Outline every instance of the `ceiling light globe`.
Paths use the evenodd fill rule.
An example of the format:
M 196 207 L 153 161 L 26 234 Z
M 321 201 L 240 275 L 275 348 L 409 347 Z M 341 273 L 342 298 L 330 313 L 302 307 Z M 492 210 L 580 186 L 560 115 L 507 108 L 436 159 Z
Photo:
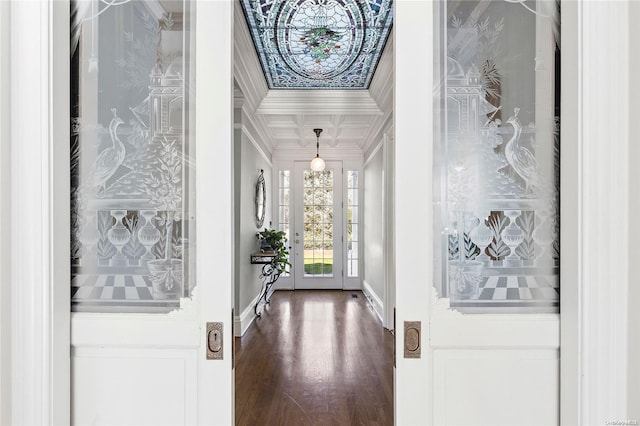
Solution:
M 311 170 L 314 171 L 319 172 L 324 170 L 325 168 L 325 163 L 323 159 L 318 156 L 311 161 L 310 166 Z

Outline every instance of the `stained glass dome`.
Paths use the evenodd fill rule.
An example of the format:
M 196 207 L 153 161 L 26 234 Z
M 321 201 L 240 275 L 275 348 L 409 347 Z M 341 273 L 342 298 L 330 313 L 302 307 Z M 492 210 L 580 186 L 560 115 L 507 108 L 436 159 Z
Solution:
M 370 83 L 378 61 L 383 50 L 392 24 L 392 0 L 242 0 L 243 8 L 268 85 L 270 89 L 367 89 Z

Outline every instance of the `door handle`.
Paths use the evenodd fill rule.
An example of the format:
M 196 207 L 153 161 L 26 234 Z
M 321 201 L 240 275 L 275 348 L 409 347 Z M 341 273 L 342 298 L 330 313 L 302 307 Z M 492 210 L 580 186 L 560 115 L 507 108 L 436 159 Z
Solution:
M 206 343 L 206 360 L 223 360 L 223 322 L 207 322 Z
M 404 358 L 421 358 L 421 321 L 404 321 Z

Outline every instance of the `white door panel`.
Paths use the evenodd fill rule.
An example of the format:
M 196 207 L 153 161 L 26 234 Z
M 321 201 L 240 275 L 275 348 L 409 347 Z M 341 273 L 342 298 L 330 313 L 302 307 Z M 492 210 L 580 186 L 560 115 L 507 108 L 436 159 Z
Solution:
M 73 351 L 74 379 L 72 383 L 74 407 L 73 416 L 74 424 L 113 425 L 164 425 L 197 424 L 197 387 L 198 377 L 197 364 L 198 350 L 197 343 L 192 349 L 134 348 L 117 347 L 103 348 L 78 348 Z
M 476 93 L 468 87 L 474 74 L 473 64 L 482 69 L 482 54 L 499 54 L 494 45 L 480 55 L 473 50 L 494 42 L 490 34 L 521 30 L 521 35 L 507 37 L 507 57 L 534 55 L 550 69 L 554 64 L 546 55 L 550 45 L 551 24 L 526 9 L 516 10 L 523 20 L 514 22 L 495 14 L 497 7 L 511 6 L 506 2 L 398 2 L 395 9 L 396 181 L 396 306 L 397 310 L 396 423 L 405 425 L 557 424 L 559 417 L 559 322 L 557 293 L 552 280 L 524 276 L 536 268 L 540 275 L 558 273 L 552 267 L 545 269 L 539 266 L 553 264 L 547 256 L 544 262 L 536 260 L 540 247 L 528 251 L 518 246 L 522 240 L 509 240 L 510 247 L 502 246 L 500 252 L 482 251 L 491 244 L 494 249 L 500 238 L 489 241 L 475 238 L 482 247 L 475 249 L 472 244 L 477 233 L 468 234 L 478 225 L 464 215 L 450 215 L 448 211 L 467 211 L 474 200 L 480 200 L 488 212 L 495 212 L 500 204 L 505 212 L 536 196 L 523 195 L 520 201 L 507 202 L 490 194 L 486 185 L 475 187 L 492 167 L 469 169 L 470 162 L 453 164 L 442 177 L 441 162 L 464 158 L 462 145 L 474 143 L 473 132 L 487 125 L 489 117 L 483 115 L 485 88 L 478 84 Z M 553 106 L 553 88 L 543 84 L 539 71 L 533 80 L 524 75 L 508 75 L 518 61 L 497 62 L 502 67 L 500 104 L 503 124 L 521 105 L 535 122 Z M 421 358 L 405 358 L 404 332 L 407 321 L 421 321 Z M 519 177 L 512 171 L 504 175 L 499 170 L 494 180 L 504 182 L 499 191 L 529 189 L 531 176 Z M 514 137 L 503 127 L 504 143 L 497 150 L 470 156 L 471 161 L 484 157 L 502 165 L 505 143 Z M 455 279 L 485 270 L 481 278 L 459 286 Z M 446 187 L 461 184 L 454 205 L 447 203 L 452 197 Z M 446 148 L 441 145 L 442 127 L 453 133 Z M 452 61 L 439 50 L 442 45 L 458 51 Z M 470 170 L 471 180 L 456 180 L 453 173 Z M 518 228 L 525 229 L 524 217 L 509 212 Z M 549 147 L 539 149 L 539 156 L 549 159 Z M 464 241 L 451 231 L 461 224 L 460 236 L 466 233 Z M 533 211 L 546 202 L 537 200 L 529 205 Z M 441 78 L 437 67 L 445 65 L 448 72 Z M 478 272 L 463 268 L 476 261 Z M 452 88 L 443 101 L 439 91 Z M 553 138 L 540 138 L 538 142 L 541 147 Z M 549 296 L 544 301 L 532 302 L 536 296 Z M 419 170 L 421 185 L 413 184 Z M 544 37 L 536 36 L 536 27 L 539 32 L 548 31 Z M 549 238 L 540 238 L 536 243 L 548 242 Z M 529 43 L 525 49 L 518 44 L 522 41 Z M 447 3 L 452 7 L 441 15 Z M 536 217 L 536 225 L 544 222 Z M 508 90 L 514 90 L 518 100 Z M 474 93 L 482 97 L 473 100 Z M 483 311 L 479 306 L 491 306 Z
M 80 261 L 74 261 L 75 311 L 72 315 L 72 423 L 77 424 L 167 425 L 188 424 L 231 424 L 233 420 L 232 321 L 232 240 L 231 227 L 219 225 L 232 223 L 231 162 L 221 161 L 217 167 L 209 167 L 221 158 L 231 158 L 232 122 L 232 32 L 233 6 L 231 2 L 187 2 L 184 10 L 181 2 L 148 3 L 134 2 L 105 6 L 98 1 L 88 3 L 80 42 L 81 86 L 87 91 L 82 109 L 80 133 L 86 137 L 81 148 L 90 152 L 91 128 L 81 130 L 93 120 L 107 129 L 96 149 L 96 154 L 123 147 L 124 159 L 113 173 L 97 182 L 97 191 L 80 185 L 80 194 L 90 193 L 88 207 L 99 211 L 88 219 L 103 218 L 100 239 L 93 230 L 80 234 Z M 149 82 L 130 80 L 141 84 L 142 95 L 136 95 L 137 86 L 130 87 L 126 95 L 141 102 L 117 107 L 109 124 L 100 115 L 123 97 L 113 97 L 99 85 L 110 75 L 128 78 L 146 71 L 133 66 L 147 61 L 147 54 L 160 65 L 147 70 Z M 121 75 L 114 71 L 107 56 L 100 62 L 99 37 L 130 37 L 136 58 L 123 57 Z M 206 360 L 206 322 L 222 323 L 222 360 Z M 135 153 L 146 153 L 144 146 L 161 147 L 145 179 L 145 163 L 136 162 Z M 173 269 L 154 275 L 150 265 L 163 259 L 172 258 Z M 173 226 L 181 226 L 181 234 L 172 228 L 162 229 L 169 221 L 163 212 L 178 207 Z M 91 174 L 107 161 L 84 164 Z M 133 12 L 129 21 L 117 18 L 127 7 Z M 124 26 L 125 33 L 112 31 L 109 22 Z M 142 184 L 150 191 L 137 196 L 136 188 Z M 118 191 L 129 195 L 120 199 L 109 195 Z M 211 40 L 216 40 L 216 50 L 209 48 Z M 161 173 L 174 172 L 167 181 Z M 123 89 L 116 81 L 112 92 Z M 162 205 L 157 204 L 158 196 L 165 197 Z M 127 25 L 138 25 L 127 34 Z M 86 268 L 98 264 L 95 273 Z M 181 77 L 190 78 L 182 87 Z M 140 48 L 151 45 L 151 53 Z M 182 169 L 170 169 L 181 163 Z
M 434 403 L 433 423 L 439 425 L 549 425 L 558 423 L 559 401 L 559 382 L 548 379 L 559 375 L 558 350 L 469 349 L 433 350 L 434 386 Z

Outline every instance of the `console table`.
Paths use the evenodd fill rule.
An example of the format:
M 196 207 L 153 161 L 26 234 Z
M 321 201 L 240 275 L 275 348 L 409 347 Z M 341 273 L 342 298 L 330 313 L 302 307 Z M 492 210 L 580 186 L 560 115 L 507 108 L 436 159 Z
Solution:
M 277 257 L 276 253 L 264 252 L 259 252 L 250 254 L 250 264 L 263 264 L 259 278 L 262 279 L 262 284 L 259 296 L 254 306 L 254 311 L 257 317 L 260 317 L 265 305 L 270 303 L 270 296 L 269 291 L 280 275 L 280 273 L 276 267 L 275 264 Z

